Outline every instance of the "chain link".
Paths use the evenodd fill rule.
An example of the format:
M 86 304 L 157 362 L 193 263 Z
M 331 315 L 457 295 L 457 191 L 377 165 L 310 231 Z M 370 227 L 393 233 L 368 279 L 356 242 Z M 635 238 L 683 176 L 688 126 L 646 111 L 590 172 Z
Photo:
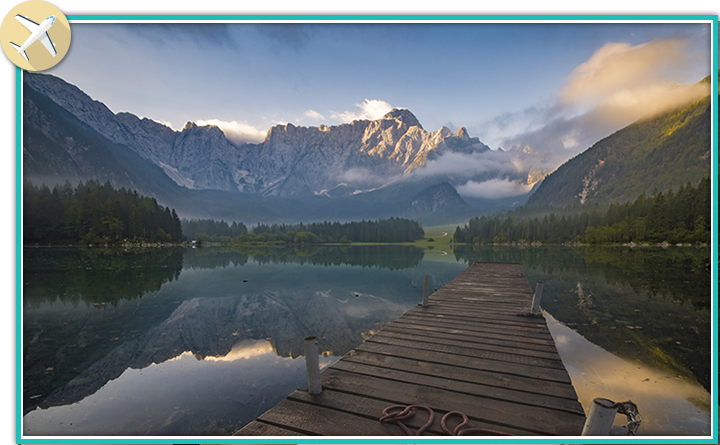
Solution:
M 641 424 L 642 418 L 638 411 L 637 405 L 630 401 L 620 402 L 615 404 L 618 408 L 618 413 L 626 415 L 628 420 L 627 429 L 628 430 L 627 435 L 635 435 Z
M 640 426 L 642 420 L 642 416 L 636 412 L 628 412 L 627 416 L 628 420 L 627 429 L 628 430 L 627 435 L 632 435 L 632 436 L 636 435 L 636 432 Z

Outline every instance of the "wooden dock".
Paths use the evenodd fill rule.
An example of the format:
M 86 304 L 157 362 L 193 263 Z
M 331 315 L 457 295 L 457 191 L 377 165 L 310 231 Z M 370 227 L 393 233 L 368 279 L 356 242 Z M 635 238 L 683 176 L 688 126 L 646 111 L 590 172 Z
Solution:
M 461 411 L 470 418 L 468 426 L 517 435 L 547 435 L 580 436 L 585 419 L 585 414 L 557 351 L 544 318 L 517 316 L 530 310 L 533 293 L 519 263 L 475 263 L 429 297 L 429 307 L 416 306 L 350 352 L 322 373 L 322 393 L 316 396 L 298 389 L 280 403 L 240 430 L 235 435 L 264 436 L 319 435 L 336 436 L 393 436 L 405 434 L 397 424 L 378 422 L 385 408 L 392 405 L 421 405 L 430 407 L 435 413 L 435 421 L 423 435 L 444 435 L 439 419 L 449 411 Z M 414 432 L 426 423 L 429 415 L 421 409 L 414 417 L 403 422 Z M 461 417 L 455 416 L 447 421 L 451 431 L 459 422 Z

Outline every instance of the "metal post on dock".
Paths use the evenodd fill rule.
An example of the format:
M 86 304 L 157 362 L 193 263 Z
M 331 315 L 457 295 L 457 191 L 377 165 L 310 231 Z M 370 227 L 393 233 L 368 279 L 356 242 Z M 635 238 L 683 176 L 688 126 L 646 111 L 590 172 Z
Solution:
M 534 315 L 539 315 L 540 313 L 539 307 L 542 295 L 543 286 L 543 282 L 538 281 L 536 285 L 536 289 L 533 298 L 531 312 Z
M 321 377 L 319 365 L 319 356 L 317 337 L 315 336 L 311 336 L 304 339 L 306 369 L 307 373 L 308 389 L 308 393 L 317 395 L 321 393 L 322 391 Z
M 430 276 L 425 274 L 423 284 L 423 299 L 422 304 L 423 308 L 428 306 L 429 294 L 429 282 Z
M 592 403 L 581 434 L 583 436 L 608 436 L 619 407 L 613 401 L 603 398 L 595 398 Z

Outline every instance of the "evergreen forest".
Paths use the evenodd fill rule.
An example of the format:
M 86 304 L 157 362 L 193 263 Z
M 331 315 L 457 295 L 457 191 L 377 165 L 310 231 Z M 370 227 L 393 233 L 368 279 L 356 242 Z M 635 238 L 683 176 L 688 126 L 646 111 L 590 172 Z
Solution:
M 74 189 L 68 181 L 62 186 L 55 186 L 52 190 L 45 185 L 37 186 L 29 181 L 24 181 L 23 194 L 23 213 L 24 219 L 23 244 L 97 244 L 104 243 L 115 244 L 130 240 L 138 240 L 158 242 L 177 242 L 183 240 L 181 222 L 175 210 L 158 204 L 154 198 L 139 195 L 137 191 L 131 191 L 124 188 L 116 190 L 108 182 L 104 184 L 94 180 L 89 180 L 83 184 L 82 180 Z
M 240 223 L 234 222 L 231 225 L 223 220 L 217 221 L 210 219 L 189 219 L 182 218 L 182 231 L 187 240 L 196 240 L 210 242 L 217 242 L 228 243 L 234 238 L 248 233 L 247 227 L 241 222 Z
M 423 238 L 424 234 L 423 228 L 417 221 L 395 217 L 387 219 L 343 223 L 337 222 L 329 222 L 302 224 L 257 224 L 250 232 L 243 223 L 208 220 L 183 220 L 183 234 L 190 240 L 240 244 L 257 243 L 301 244 L 368 242 L 390 243 L 411 242 Z
M 251 232 L 242 222 L 228 222 L 209 219 L 180 219 L 174 209 L 159 205 L 155 199 L 124 188 L 114 189 L 109 182 L 103 184 L 92 179 L 73 188 L 69 182 L 51 189 L 45 185 L 37 186 L 25 180 L 23 191 L 24 230 L 23 244 L 118 244 L 130 239 L 157 242 L 180 242 L 186 240 L 242 244 L 248 243 L 312 244 L 329 243 L 371 242 L 389 243 L 410 242 L 423 238 L 425 232 L 417 221 L 400 218 L 394 218 L 345 223 L 335 222 L 284 224 L 257 224 Z
M 680 186 L 676 193 L 671 189 L 664 193 L 656 190 L 650 198 L 642 194 L 634 201 L 602 207 L 598 205 L 590 206 L 569 206 L 558 208 L 521 209 L 494 217 L 485 216 L 472 218 L 464 227 L 458 227 L 453 238 L 455 242 L 462 243 L 478 242 L 483 243 L 531 242 L 562 243 L 574 242 L 592 244 L 641 243 L 710 243 L 711 203 L 710 179 L 705 176 L 696 187 L 689 183 Z M 541 217 L 532 215 L 544 212 L 551 212 Z
M 420 223 L 414 220 L 392 217 L 388 219 L 380 219 L 373 221 L 364 220 L 344 223 L 336 222 L 329 222 L 287 225 L 274 225 L 258 224 L 253 230 L 253 234 L 262 237 L 275 238 L 281 240 L 293 234 L 306 233 L 316 236 L 318 242 L 323 243 L 368 242 L 388 243 L 411 242 L 424 238 L 424 231 Z

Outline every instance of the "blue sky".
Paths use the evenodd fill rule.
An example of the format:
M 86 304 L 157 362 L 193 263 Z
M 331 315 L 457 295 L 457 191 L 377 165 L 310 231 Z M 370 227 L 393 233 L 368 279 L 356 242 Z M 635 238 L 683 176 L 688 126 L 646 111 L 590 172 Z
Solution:
M 272 125 L 289 122 L 298 125 L 332 125 L 358 118 L 377 118 L 390 107 L 409 108 L 428 131 L 434 131 L 444 125 L 454 129 L 464 126 L 492 148 L 521 147 L 533 140 L 533 150 L 548 150 L 567 160 L 602 137 L 641 117 L 639 113 L 611 110 L 612 123 L 597 117 L 602 104 L 618 103 L 618 98 L 633 96 L 636 109 L 648 108 L 638 101 L 661 94 L 672 85 L 695 83 L 710 73 L 709 24 L 530 24 L 457 24 L 217 24 L 73 24 L 70 52 L 51 72 L 76 85 L 115 112 L 126 111 L 180 128 L 188 121 L 217 124 L 234 140 L 259 141 Z M 622 73 L 632 60 L 642 60 L 642 68 Z M 588 81 L 602 75 L 617 73 L 608 83 Z

